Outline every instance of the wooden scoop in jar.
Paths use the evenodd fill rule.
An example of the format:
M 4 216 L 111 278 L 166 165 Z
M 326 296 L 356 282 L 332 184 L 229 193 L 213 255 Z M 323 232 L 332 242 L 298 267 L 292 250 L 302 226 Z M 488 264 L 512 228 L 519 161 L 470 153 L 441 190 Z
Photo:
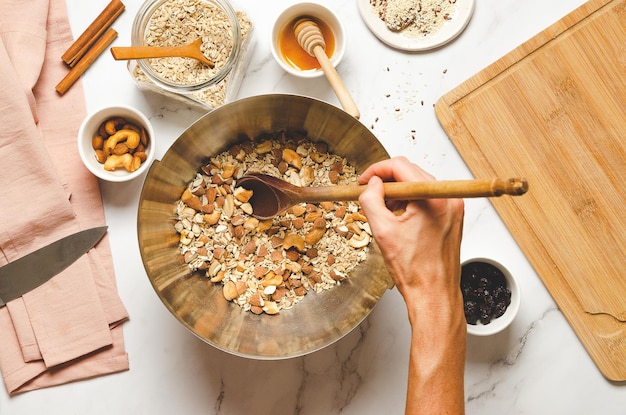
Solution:
M 168 47 L 164 46 L 160 47 L 152 46 L 113 47 L 110 49 L 114 59 L 119 60 L 142 59 L 147 58 L 176 57 L 186 57 L 195 59 L 211 68 L 215 67 L 215 63 L 207 58 L 201 51 L 202 39 L 198 38 L 195 42 L 180 46 Z
M 309 54 L 317 59 L 326 77 L 338 98 L 345 111 L 357 119 L 360 119 L 360 112 L 345 85 L 325 52 L 326 44 L 320 28 L 313 20 L 307 17 L 304 17 L 297 20 L 293 25 L 294 33 L 299 45 Z
M 359 195 L 364 191 L 367 185 L 348 185 L 305 187 L 296 186 L 275 177 L 259 173 L 249 173 L 240 178 L 237 182 L 237 187 L 242 187 L 254 192 L 249 202 L 252 206 L 253 216 L 261 220 L 269 219 L 279 214 L 293 205 L 304 202 L 343 201 L 358 200 Z M 526 193 L 529 185 L 525 179 L 517 178 L 511 178 L 506 180 L 495 178 L 496 179 L 416 182 L 392 182 L 384 183 L 385 199 L 390 200 L 415 200 L 433 198 L 464 198 L 500 196 L 505 194 L 514 196 Z

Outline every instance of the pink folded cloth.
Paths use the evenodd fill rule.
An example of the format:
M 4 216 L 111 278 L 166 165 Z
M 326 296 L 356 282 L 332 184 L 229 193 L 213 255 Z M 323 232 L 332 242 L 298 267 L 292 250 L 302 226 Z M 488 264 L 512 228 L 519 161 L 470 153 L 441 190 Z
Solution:
M 68 73 L 60 57 L 73 41 L 70 29 L 64 0 L 0 0 L 0 126 L 0 189 L 0 266 L 81 229 L 105 225 L 104 211 L 97 181 L 81 163 L 75 143 L 78 128 L 86 112 L 83 90 L 79 81 L 62 97 L 55 92 L 55 85 Z M 0 308 L 0 368 L 7 391 L 14 394 L 129 369 L 128 357 L 125 351 L 121 323 L 127 320 L 128 314 L 117 292 L 109 240 L 106 235 L 97 245 L 68 268 L 41 286 Z

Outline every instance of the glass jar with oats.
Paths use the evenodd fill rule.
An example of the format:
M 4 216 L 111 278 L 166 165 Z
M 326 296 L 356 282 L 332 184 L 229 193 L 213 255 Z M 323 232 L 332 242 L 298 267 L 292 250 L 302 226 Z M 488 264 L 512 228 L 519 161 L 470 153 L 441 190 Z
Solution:
M 133 46 L 181 46 L 202 39 L 201 52 L 214 63 L 212 67 L 192 58 L 174 57 L 131 60 L 128 64 L 128 69 L 140 89 L 154 92 L 205 109 L 211 110 L 235 99 L 241 85 L 249 60 L 254 39 L 253 32 L 254 26 L 245 12 L 226 0 L 148 0 L 140 8 L 133 24 L 131 41 Z

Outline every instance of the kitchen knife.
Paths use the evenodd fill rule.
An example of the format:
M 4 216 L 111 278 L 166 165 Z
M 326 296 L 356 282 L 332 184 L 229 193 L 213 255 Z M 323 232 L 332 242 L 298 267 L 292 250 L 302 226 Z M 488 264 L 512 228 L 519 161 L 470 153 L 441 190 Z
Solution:
M 68 267 L 93 247 L 106 234 L 107 226 L 84 230 L 65 237 L 16 260 L 0 267 L 0 307 L 3 307 L 6 303 L 23 295 L 47 281 Z

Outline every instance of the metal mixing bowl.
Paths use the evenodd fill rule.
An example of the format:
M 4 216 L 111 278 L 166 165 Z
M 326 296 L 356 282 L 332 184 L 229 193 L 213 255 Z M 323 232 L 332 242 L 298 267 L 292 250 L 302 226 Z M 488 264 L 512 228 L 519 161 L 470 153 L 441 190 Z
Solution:
M 153 163 L 144 182 L 138 209 L 138 237 L 141 256 L 149 279 L 161 301 L 180 322 L 199 338 L 219 349 L 240 356 L 258 359 L 283 359 L 304 355 L 328 346 L 344 336 L 363 321 L 390 285 L 390 279 L 377 246 L 373 242 L 366 261 L 360 264 L 341 285 L 320 293 L 311 292 L 290 310 L 283 310 L 279 315 L 255 315 L 224 299 L 221 285 L 212 283 L 201 274 L 193 274 L 178 258 L 177 250 L 179 237 L 174 228 L 175 204 L 190 181 L 209 158 L 223 152 L 244 137 L 254 138 L 263 133 L 279 131 L 306 131 L 311 140 L 328 142 L 330 152 L 343 156 L 360 172 L 372 163 L 390 157 L 373 134 L 360 122 L 340 109 L 316 99 L 292 95 L 275 94 L 251 97 L 230 103 L 205 115 L 187 129 L 174 143 L 161 160 Z

